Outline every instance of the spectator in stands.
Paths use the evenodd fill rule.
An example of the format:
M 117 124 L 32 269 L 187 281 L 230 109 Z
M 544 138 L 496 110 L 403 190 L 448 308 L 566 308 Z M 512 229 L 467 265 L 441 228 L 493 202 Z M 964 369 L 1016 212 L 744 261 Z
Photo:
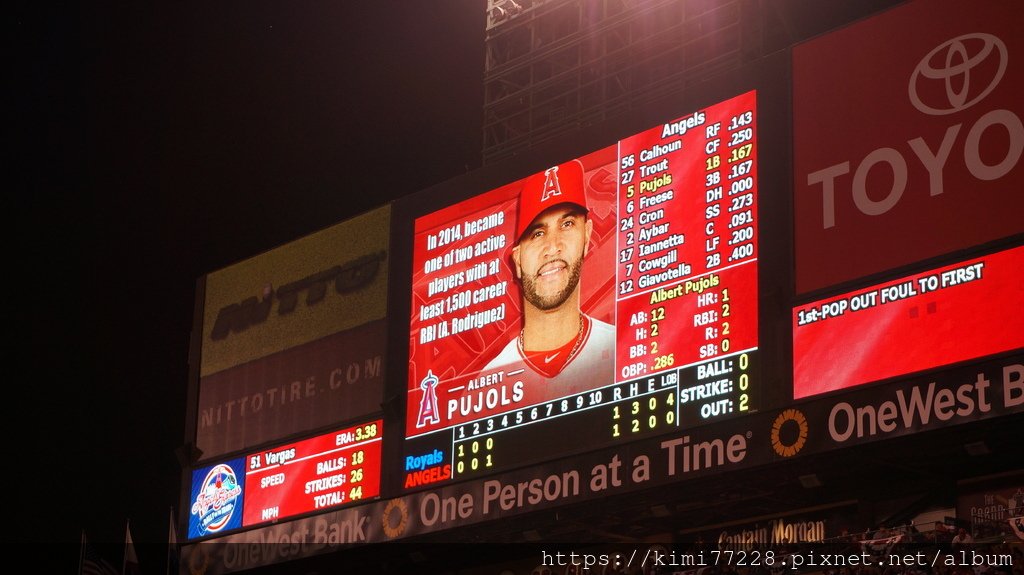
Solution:
M 945 553 L 949 553 L 952 534 L 949 528 L 941 521 L 936 521 L 933 529 L 928 535 L 928 539 L 933 542 L 937 547 L 939 549 Z
M 967 531 L 965 528 L 961 527 L 956 536 L 953 537 L 951 544 L 954 551 L 960 548 L 965 548 L 974 543 L 974 539 Z

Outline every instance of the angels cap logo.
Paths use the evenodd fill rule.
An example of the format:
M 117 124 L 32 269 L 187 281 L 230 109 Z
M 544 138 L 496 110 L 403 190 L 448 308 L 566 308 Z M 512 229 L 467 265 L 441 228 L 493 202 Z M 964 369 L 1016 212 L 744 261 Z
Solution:
M 229 523 L 236 508 L 242 489 L 232 468 L 225 464 L 219 464 L 210 469 L 202 483 L 201 489 L 191 507 L 191 514 L 199 517 L 201 534 L 216 533 L 222 529 Z
M 545 170 L 545 181 L 540 202 L 545 202 L 554 195 L 562 195 L 561 192 L 558 177 L 558 165 Z
M 970 33 L 953 38 L 936 47 L 920 61 L 909 80 L 909 95 L 911 103 L 921 112 L 931 115 L 947 115 L 967 109 L 989 95 L 1000 82 L 1006 70 L 1008 61 L 1007 49 L 1003 41 L 994 35 L 982 33 Z M 943 82 L 946 102 L 938 102 L 938 96 L 934 96 L 938 90 L 933 86 Z M 933 94 L 932 98 L 922 97 L 925 91 Z

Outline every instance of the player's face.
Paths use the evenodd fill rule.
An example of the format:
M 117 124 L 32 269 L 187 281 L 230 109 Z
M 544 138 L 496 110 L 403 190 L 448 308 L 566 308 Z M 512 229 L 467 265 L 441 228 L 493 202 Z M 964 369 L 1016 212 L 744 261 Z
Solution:
M 536 217 L 518 245 L 514 247 L 512 253 L 518 275 L 522 282 L 525 299 L 536 308 L 547 311 L 558 308 L 574 293 L 578 285 L 584 256 L 587 252 L 590 235 L 592 231 L 592 223 L 580 208 L 570 205 L 562 205 L 546 210 Z

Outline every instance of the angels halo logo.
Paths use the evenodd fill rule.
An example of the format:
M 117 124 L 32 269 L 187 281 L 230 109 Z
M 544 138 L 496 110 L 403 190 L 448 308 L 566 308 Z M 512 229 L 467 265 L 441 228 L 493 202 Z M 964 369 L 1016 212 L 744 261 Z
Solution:
M 199 517 L 199 529 L 202 534 L 215 533 L 224 528 L 230 521 L 236 509 L 239 497 L 242 493 L 242 489 L 232 468 L 225 464 L 218 464 L 210 469 L 201 484 L 201 488 L 191 507 L 191 513 Z

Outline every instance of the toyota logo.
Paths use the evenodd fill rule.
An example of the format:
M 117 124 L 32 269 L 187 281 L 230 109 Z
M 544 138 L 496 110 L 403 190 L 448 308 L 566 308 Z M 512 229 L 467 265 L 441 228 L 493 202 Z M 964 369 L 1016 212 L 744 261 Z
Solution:
M 931 115 L 947 115 L 967 109 L 986 97 L 998 85 L 1007 68 L 1007 50 L 1004 43 L 995 35 L 980 33 L 970 33 L 949 40 L 935 48 L 919 62 L 909 81 L 909 96 L 912 104 L 921 112 Z M 919 96 L 919 88 L 924 91 L 937 82 L 943 82 L 945 86 L 946 106 L 940 107 L 941 103 L 928 104 Z M 976 91 L 986 80 L 988 84 L 981 91 L 972 96 L 972 82 Z M 981 70 L 972 78 L 972 70 Z M 997 70 L 992 74 L 992 69 L 997 63 Z M 995 62 L 990 62 L 995 58 L 999 59 Z M 932 94 L 937 90 L 931 88 Z

